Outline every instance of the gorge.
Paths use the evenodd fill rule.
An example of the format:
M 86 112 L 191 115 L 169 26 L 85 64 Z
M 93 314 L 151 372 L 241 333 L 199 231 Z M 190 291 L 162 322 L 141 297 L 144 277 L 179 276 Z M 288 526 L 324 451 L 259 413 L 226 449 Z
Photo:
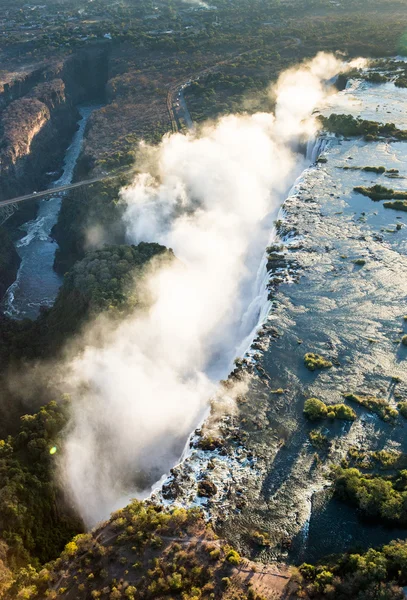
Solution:
M 283 74 L 277 85 L 275 119 L 269 114 L 227 117 L 195 134 L 169 136 L 157 147 L 142 146 L 137 156 L 138 173 L 121 191 L 120 211 L 128 245 L 97 245 L 69 272 L 54 307 L 43 312 L 32 331 L 57 329 L 68 305 L 73 322 L 81 324 L 78 300 L 93 294 L 102 309 L 88 314 L 91 321 L 63 357 L 44 365 L 44 381 L 52 371 L 53 383 L 70 394 L 70 419 L 56 457 L 69 495 L 88 527 L 106 518 L 114 508 L 131 518 L 123 508 L 135 494 L 145 497 L 160 482 L 151 499 L 161 505 L 182 508 L 199 507 L 221 535 L 242 552 L 262 560 L 317 561 L 330 552 L 382 544 L 406 533 L 403 527 L 394 529 L 361 520 L 333 494 L 331 465 L 350 466 L 358 452 L 370 458 L 384 452 L 402 457 L 405 453 L 403 412 L 397 406 L 405 396 L 404 350 L 400 340 L 405 331 L 405 217 L 353 192 L 388 180 L 404 194 L 405 142 L 386 137 L 370 140 L 325 133 L 315 138 L 315 123 L 307 117 L 317 108 L 325 115 L 340 111 L 365 119 L 391 119 L 400 130 L 406 129 L 401 107 L 406 93 L 391 81 L 378 85 L 356 77 L 341 94 L 326 95 L 325 83 L 342 67 L 335 59 L 323 55 L 299 69 Z M 306 398 L 320 398 L 328 407 L 365 398 L 354 406 L 355 418 L 308 423 L 303 413 Z M 158 270 L 156 260 L 165 247 L 173 249 L 176 259 Z M 371 409 L 373 399 L 393 415 L 388 421 Z M 207 414 L 211 398 L 211 414 L 189 440 L 189 433 Z M 294 151 L 309 141 L 307 159 Z M 306 367 L 309 355 L 325 368 Z M 128 278 L 133 263 L 136 267 L 136 287 Z M 70 580 L 72 594 L 82 591 Z M 281 212 L 280 206 L 298 174 Z M 217 381 L 231 373 L 217 391 Z M 325 445 L 312 444 L 318 434 Z M 18 384 L 30 385 L 30 374 Z M 117 284 L 124 273 L 125 287 Z

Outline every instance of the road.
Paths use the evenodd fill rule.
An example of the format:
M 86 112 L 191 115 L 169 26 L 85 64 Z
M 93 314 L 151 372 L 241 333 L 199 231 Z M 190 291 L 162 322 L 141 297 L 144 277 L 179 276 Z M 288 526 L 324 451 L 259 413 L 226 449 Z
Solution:
M 178 93 L 177 97 L 178 99 L 177 101 L 179 105 L 177 107 L 177 114 L 182 117 L 186 125 L 189 130 L 194 130 L 194 124 L 188 109 L 184 96 L 183 87 Z

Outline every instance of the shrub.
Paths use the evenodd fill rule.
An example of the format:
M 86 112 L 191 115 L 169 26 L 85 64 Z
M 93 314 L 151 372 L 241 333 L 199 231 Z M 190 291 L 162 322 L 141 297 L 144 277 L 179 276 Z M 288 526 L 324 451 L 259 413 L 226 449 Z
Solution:
M 313 579 L 315 576 L 316 572 L 316 568 L 312 565 L 307 563 L 303 563 L 299 568 L 299 570 L 302 576 L 306 579 Z
M 383 207 L 384 205 L 384 208 L 392 209 L 407 212 L 407 200 L 396 200 L 394 201 L 384 202 Z
M 403 417 L 407 419 L 407 401 L 404 401 L 397 404 L 400 413 Z
M 312 430 L 309 434 L 309 438 L 312 445 L 316 448 L 321 449 L 325 449 L 328 445 L 329 444 L 328 439 L 325 435 L 320 432 L 316 430 Z
M 355 468 L 348 469 L 336 469 L 335 474 L 335 492 L 341 498 L 355 505 L 364 513 L 370 517 L 396 524 L 401 525 L 407 524 L 407 471 L 400 471 L 397 476 L 387 477 L 376 475 L 365 475 Z
M 398 416 L 398 411 L 390 406 L 385 400 L 377 398 L 373 396 L 365 395 L 359 395 L 351 393 L 343 395 L 346 399 L 354 402 L 370 410 L 376 414 L 384 421 L 390 421 L 394 419 Z
M 260 546 L 267 547 L 271 545 L 270 535 L 266 532 L 262 532 L 256 531 L 251 536 L 253 541 Z
M 305 365 L 310 371 L 314 371 L 317 369 L 324 369 L 332 367 L 332 362 L 315 353 L 306 353 L 304 357 L 304 361 Z
M 356 414 L 354 410 L 350 407 L 342 403 L 341 404 L 337 404 L 330 407 L 329 408 L 334 411 L 335 415 L 335 418 L 346 420 L 350 420 L 352 421 L 356 419 Z
M 226 561 L 233 565 L 237 565 L 239 564 L 241 559 L 239 554 L 236 550 L 230 549 L 226 556 Z
M 325 403 L 320 400 L 316 398 L 311 398 L 306 400 L 304 406 L 304 413 L 307 418 L 312 421 L 314 420 L 326 418 L 328 414 L 328 409 Z
M 369 187 L 360 186 L 354 187 L 354 191 L 362 195 L 366 196 L 375 201 L 386 199 L 407 200 L 407 192 L 401 191 L 396 191 L 391 188 L 387 188 L 377 183 L 375 186 Z

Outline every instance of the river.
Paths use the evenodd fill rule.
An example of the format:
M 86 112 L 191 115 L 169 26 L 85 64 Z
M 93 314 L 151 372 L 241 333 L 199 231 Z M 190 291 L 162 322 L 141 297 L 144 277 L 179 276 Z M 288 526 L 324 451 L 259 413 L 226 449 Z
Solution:
M 62 278 L 53 270 L 53 266 L 57 243 L 51 238 L 51 231 L 57 220 L 61 205 L 61 196 L 39 201 L 39 206 L 36 218 L 22 225 L 23 236 L 16 243 L 16 249 L 21 258 L 21 262 L 16 280 L 7 290 L 3 303 L 3 309 L 6 314 L 17 319 L 28 318 L 35 319 L 38 315 L 41 306 L 52 306 L 62 282 Z M 63 166 L 63 172 L 60 178 L 52 183 L 50 188 L 66 185 L 72 182 L 75 167 L 80 154 L 86 125 L 89 118 L 97 106 L 82 106 L 79 110 L 81 117 L 78 128 L 66 153 Z
M 176 501 L 187 506 L 196 493 L 196 481 L 207 476 L 216 484 L 218 491 L 213 499 L 194 499 L 218 523 L 219 531 L 245 552 L 253 552 L 252 534 L 260 530 L 270 537 L 270 546 L 256 547 L 260 559 L 270 560 L 314 561 L 329 553 L 382 544 L 395 538 L 407 536 L 407 529 L 392 529 L 362 521 L 356 510 L 332 498 L 330 473 L 332 464 L 339 464 L 352 446 L 368 452 L 384 449 L 407 452 L 407 422 L 400 415 L 394 425 L 384 422 L 370 412 L 354 405 L 358 418 L 355 422 L 331 421 L 310 424 L 303 416 L 304 399 L 315 396 L 328 404 L 343 402 L 345 392 L 368 393 L 386 400 L 394 407 L 407 396 L 406 350 L 400 343 L 400 337 L 407 333 L 406 310 L 407 284 L 407 213 L 389 209 L 355 192 L 353 187 L 379 185 L 407 191 L 407 143 L 384 140 L 368 142 L 358 138 L 346 139 L 327 136 L 308 149 L 315 159 L 321 148 L 323 161 L 305 170 L 294 186 L 281 214 L 283 255 L 297 265 L 298 282 L 284 282 L 283 269 L 273 275 L 283 281 L 274 293 L 264 332 L 249 353 L 250 361 L 255 361 L 254 374 L 244 401 L 237 406 L 237 414 L 225 418 L 218 426 L 227 440 L 227 450 L 203 451 L 193 447 L 186 461 L 164 485 L 164 490 L 173 489 L 182 481 Z M 333 96 L 325 112 L 347 113 L 382 122 L 392 122 L 402 129 L 407 129 L 405 106 L 407 90 L 398 88 L 392 83 L 376 85 L 359 80 L 351 82 L 346 90 Z M 305 352 L 317 352 L 335 363 L 331 370 L 311 373 L 304 366 Z M 322 430 L 331 443 L 330 452 L 319 452 L 310 444 L 309 434 L 312 429 Z M 378 174 L 357 169 L 368 166 L 399 170 L 399 174 Z

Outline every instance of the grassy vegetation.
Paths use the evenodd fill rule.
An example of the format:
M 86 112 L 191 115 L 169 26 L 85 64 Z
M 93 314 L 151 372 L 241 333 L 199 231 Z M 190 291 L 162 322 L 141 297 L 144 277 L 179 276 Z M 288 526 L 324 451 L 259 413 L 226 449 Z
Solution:
M 169 88 L 228 58 L 232 59 L 187 88 L 186 95 L 194 120 L 213 118 L 229 112 L 250 111 L 271 107 L 266 88 L 282 69 L 321 50 L 343 50 L 351 55 L 394 54 L 405 49 L 398 43 L 407 26 L 404 3 L 371 0 L 368 8 L 363 0 L 342 0 L 340 7 L 322 0 L 275 2 L 218 0 L 216 13 L 176 2 L 109 3 L 103 0 L 86 3 L 86 14 L 77 16 L 83 2 L 45 2 L 52 31 L 23 29 L 36 14 L 23 0 L 6 1 L 17 31 L 7 31 L 2 49 L 24 64 L 71 52 L 71 48 L 99 42 L 108 30 L 111 34 L 110 52 L 106 107 L 97 112 L 90 121 L 80 168 L 81 173 L 127 165 L 134 161 L 134 148 L 142 138 L 155 144 L 170 127 L 165 102 Z M 61 543 L 69 538 L 71 523 L 55 508 L 61 506 L 50 478 L 54 461 L 48 451 L 49 444 L 59 445 L 58 436 L 65 417 L 59 417 L 56 407 L 50 406 L 22 425 L 22 436 L 4 440 L 4 453 L 0 448 L 1 489 L 8 512 L 3 521 L 9 547 L 0 541 L 0 596 L 23 599 L 56 598 L 179 598 L 183 600 L 222 598 L 228 587 L 233 598 L 257 597 L 247 586 L 237 590 L 231 579 L 234 567 L 241 561 L 237 553 L 216 538 L 197 513 L 181 511 L 168 512 L 157 506 L 134 503 L 114 516 L 104 529 L 72 540 L 56 563 L 36 572 L 29 567 L 18 571 L 17 566 L 32 561 L 36 566 L 58 553 Z M 120 246 L 124 239 L 118 193 L 125 179 L 70 192 L 65 198 L 55 234 L 61 247 L 56 261 L 60 273 L 70 272 L 53 309 L 43 311 L 37 322 L 15 322 L 0 316 L 0 358 L 3 365 L 52 353 L 89 317 L 105 311 L 118 318 L 140 301 L 131 280 L 156 252 Z M 347 598 L 384 594 L 394 598 L 391 581 L 404 583 L 399 552 L 385 554 L 386 568 L 379 580 L 371 565 L 378 562 L 372 553 L 354 560 L 351 567 L 322 566 L 309 573 L 304 587 L 316 594 L 339 594 Z M 327 128 L 343 135 L 362 135 L 369 140 L 387 137 L 406 140 L 406 133 L 391 124 L 383 125 L 339 115 L 327 121 Z M 323 402 L 327 418 L 355 418 L 353 410 L 343 404 L 327 406 Z M 303 360 L 310 371 L 329 368 L 333 363 L 311 352 Z M 326 444 L 321 432 L 310 432 L 311 444 Z M 202 450 L 217 448 L 216 439 L 202 441 Z M 86 255 L 88 249 L 107 242 L 106 247 Z M 266 547 L 267 535 L 259 532 L 257 541 Z M 381 167 L 365 167 L 366 171 L 382 173 Z M 369 76 L 372 83 L 383 82 L 377 74 Z M 405 79 L 399 77 L 397 82 L 401 87 Z
M 398 200 L 394 201 L 384 202 L 383 206 L 386 208 L 396 210 L 407 212 L 407 200 Z
M 316 430 L 312 430 L 309 434 L 309 439 L 313 447 L 314 447 L 321 450 L 325 450 L 329 448 L 329 442 L 327 436 L 323 434 L 320 431 Z
M 366 264 L 366 260 L 362 258 L 359 258 L 352 261 L 356 266 L 364 266 Z
M 378 415 L 383 421 L 389 422 L 393 421 L 398 415 L 398 411 L 394 408 L 390 406 L 388 402 L 382 399 L 369 395 L 365 395 L 350 393 L 346 393 L 348 394 L 344 394 L 344 398 L 359 405 Z
M 402 452 L 394 450 L 387 450 L 369 451 L 361 449 L 357 447 L 349 447 L 347 458 L 343 462 L 342 466 L 347 468 L 350 465 L 365 470 L 370 470 L 379 468 L 382 470 L 401 470 L 407 468 L 407 456 Z
M 9 589 L 10 598 L 28 598 L 32 600 L 47 597 L 74 600 L 89 598 L 105 598 L 150 599 L 167 597 L 181 600 L 196 598 L 209 599 L 222 597 L 241 559 L 235 550 L 217 538 L 210 526 L 206 525 L 198 509 L 187 510 L 176 508 L 166 510 L 156 504 L 133 501 L 126 508 L 116 512 L 107 523 L 94 532 L 77 536 L 67 544 L 59 559 L 45 568 L 40 574 L 29 572 L 22 582 L 18 577 Z M 248 597 L 248 583 L 234 581 L 234 597 L 243 600 Z M 23 597 L 23 590 L 31 589 L 31 594 Z M 259 596 L 251 590 L 255 599 Z
M 407 470 L 403 470 L 392 476 L 384 476 L 373 474 L 364 474 L 356 468 L 343 469 L 338 467 L 334 472 L 335 482 L 335 492 L 338 497 L 358 507 L 365 516 L 377 520 L 382 520 L 399 525 L 407 525 Z
M 407 401 L 402 401 L 404 402 L 399 402 L 397 406 L 400 414 L 405 418 L 407 419 Z
M 344 170 L 371 172 L 378 174 L 382 174 L 386 172 L 386 168 L 383 166 L 375 167 L 377 166 L 367 166 L 363 167 L 353 166 L 345 166 L 341 167 L 338 167 Z

